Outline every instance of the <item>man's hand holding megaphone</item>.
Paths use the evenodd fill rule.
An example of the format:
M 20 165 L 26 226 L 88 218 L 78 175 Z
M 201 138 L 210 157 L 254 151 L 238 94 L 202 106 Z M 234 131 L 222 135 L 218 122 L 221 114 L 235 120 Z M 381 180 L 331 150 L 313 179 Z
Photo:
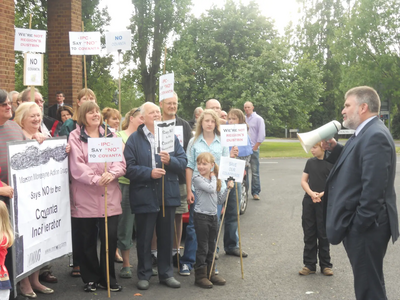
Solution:
M 327 151 L 331 151 L 336 147 L 337 143 L 337 142 L 334 138 L 330 138 L 332 139 L 324 140 L 322 142 L 322 148 Z

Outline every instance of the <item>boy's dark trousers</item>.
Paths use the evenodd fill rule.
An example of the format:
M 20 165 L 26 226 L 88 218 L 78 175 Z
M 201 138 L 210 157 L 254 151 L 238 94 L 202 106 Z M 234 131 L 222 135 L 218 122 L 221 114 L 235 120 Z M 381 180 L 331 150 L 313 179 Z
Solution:
M 208 215 L 194 212 L 194 225 L 196 233 L 198 247 L 197 245 L 196 258 L 195 269 L 200 268 L 212 263 L 213 255 L 215 250 L 218 227 L 217 215 Z
M 312 271 L 316 271 L 317 257 L 318 252 L 319 263 L 321 271 L 325 268 L 332 268 L 332 267 L 329 249 L 329 243 L 326 236 L 325 222 L 323 212 L 323 202 L 314 203 L 310 197 L 305 196 L 303 199 L 303 207 L 302 224 L 304 235 L 304 245 L 303 261 L 304 265 Z

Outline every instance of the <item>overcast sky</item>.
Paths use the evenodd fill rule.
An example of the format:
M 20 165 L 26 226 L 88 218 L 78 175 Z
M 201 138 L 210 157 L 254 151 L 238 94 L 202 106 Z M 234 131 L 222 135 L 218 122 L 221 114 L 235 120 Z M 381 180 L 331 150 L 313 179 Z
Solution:
M 255 0 L 258 4 L 262 13 L 262 14 L 275 20 L 275 25 L 279 32 L 283 33 L 284 28 L 291 20 L 295 23 L 298 18 L 298 5 L 295 0 Z M 133 8 L 132 0 L 100 0 L 100 7 L 108 6 L 109 13 L 112 19 L 108 31 L 124 31 L 129 24 L 129 20 L 132 14 Z M 195 16 L 199 16 L 212 6 L 214 4 L 220 7 L 226 2 L 222 0 L 192 0 L 193 4 L 192 12 Z M 248 4 L 251 0 L 242 0 L 242 4 Z M 233 0 L 238 4 L 239 0 Z

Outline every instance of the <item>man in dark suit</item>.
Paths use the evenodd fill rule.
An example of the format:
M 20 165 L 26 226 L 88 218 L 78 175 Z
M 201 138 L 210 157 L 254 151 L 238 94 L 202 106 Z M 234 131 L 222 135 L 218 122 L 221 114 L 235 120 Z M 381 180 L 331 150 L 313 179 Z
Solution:
M 58 109 L 59 108 L 64 105 L 66 105 L 71 106 L 69 105 L 64 103 L 65 98 L 63 92 L 57 91 L 56 94 L 56 99 L 57 103 L 48 108 L 48 116 L 54 119 L 56 119 L 56 113 Z
M 380 109 L 380 100 L 376 91 L 369 87 L 363 86 L 351 89 L 346 93 L 344 107 L 342 111 L 344 127 L 355 130 L 354 136 L 349 139 L 345 146 L 338 144 L 333 138 L 324 144 L 328 161 L 335 163 L 327 179 L 325 192 L 326 202 L 326 230 L 328 239 L 331 244 L 343 243 L 353 269 L 355 293 L 358 300 L 368 300 L 387 299 L 385 288 L 383 270 L 383 262 L 390 236 L 395 243 L 399 235 L 398 219 L 394 186 L 396 163 L 396 156 L 395 147 L 391 134 L 377 116 Z

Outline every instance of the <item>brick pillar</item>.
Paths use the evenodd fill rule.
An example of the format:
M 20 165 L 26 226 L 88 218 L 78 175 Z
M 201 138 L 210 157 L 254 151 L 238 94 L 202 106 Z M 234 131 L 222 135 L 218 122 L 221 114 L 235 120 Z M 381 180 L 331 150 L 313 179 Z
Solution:
M 82 89 L 82 56 L 70 56 L 69 45 L 69 31 L 81 31 L 81 0 L 53 0 L 47 1 L 48 7 L 48 33 L 47 37 L 48 67 L 48 90 L 49 106 L 53 105 L 56 101 L 55 96 L 56 92 L 60 91 L 64 92 L 66 103 L 71 104 L 76 102 L 78 92 Z
M 15 17 L 14 8 L 14 0 L 2 0 L 0 3 L 0 70 L 0 88 L 5 90 L 9 92 L 15 89 L 15 64 L 14 41 L 14 37 L 15 33 L 14 28 L 14 21 Z

